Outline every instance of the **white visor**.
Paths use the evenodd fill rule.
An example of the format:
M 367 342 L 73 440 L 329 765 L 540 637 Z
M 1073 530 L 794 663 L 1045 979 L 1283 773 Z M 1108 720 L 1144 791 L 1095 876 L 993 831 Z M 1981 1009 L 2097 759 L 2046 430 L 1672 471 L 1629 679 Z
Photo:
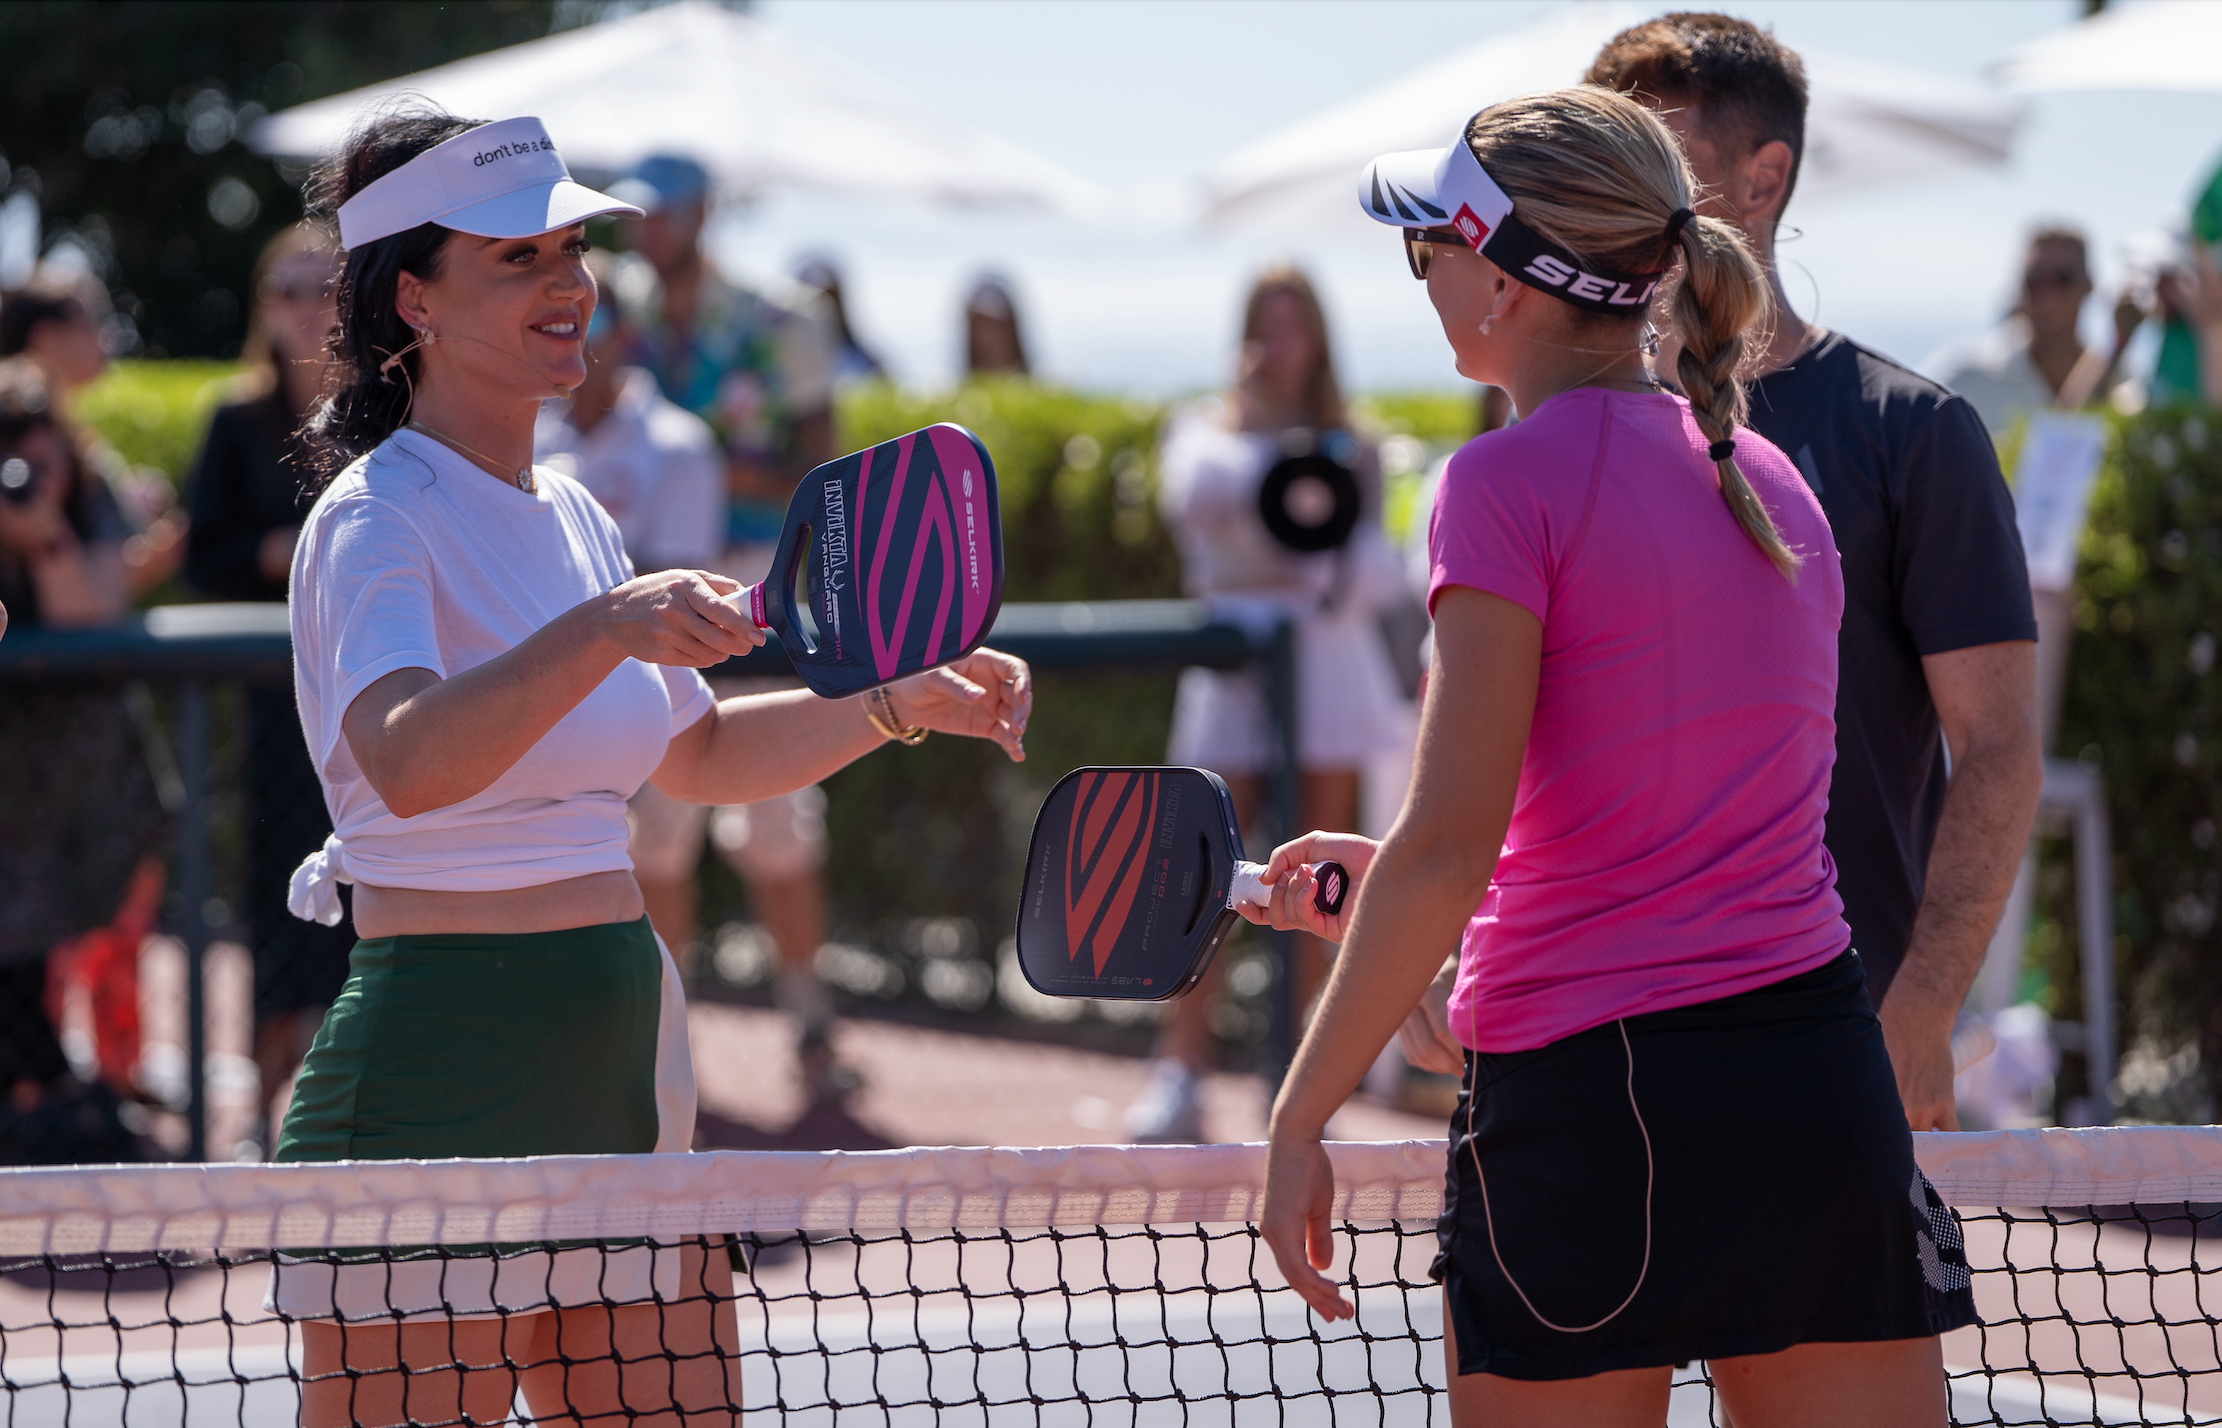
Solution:
M 1442 149 L 1398 152 L 1382 156 L 1368 164 L 1361 178 L 1360 202 L 1368 216 L 1385 225 L 1418 228 L 1454 227 L 1476 251 L 1513 210 L 1512 201 L 1482 167 L 1469 146 L 1461 138 Z
M 432 222 L 453 230 L 487 238 L 515 238 L 539 235 L 608 213 L 642 216 L 640 209 L 574 182 L 539 118 L 519 117 L 483 125 L 446 140 L 366 186 L 342 205 L 338 214 L 342 247 L 348 250 Z

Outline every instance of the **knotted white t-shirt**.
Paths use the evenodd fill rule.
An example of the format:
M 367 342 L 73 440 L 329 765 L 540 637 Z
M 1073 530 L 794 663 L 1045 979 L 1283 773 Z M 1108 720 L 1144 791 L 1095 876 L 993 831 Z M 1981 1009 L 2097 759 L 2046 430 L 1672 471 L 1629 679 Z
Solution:
M 290 601 L 296 691 L 305 735 L 336 831 L 295 873 L 288 902 L 295 915 L 331 924 L 340 917 L 336 881 L 443 891 L 489 891 L 534 886 L 595 872 L 628 870 L 626 803 L 662 761 L 669 740 L 711 711 L 712 697 L 697 670 L 627 659 L 490 786 L 467 800 L 405 819 L 393 815 L 364 777 L 341 730 L 352 700 L 384 675 L 414 667 L 452 678 L 509 650 L 568 610 L 633 577 L 616 526 L 578 482 L 550 468 L 536 468 L 537 494 L 521 491 L 419 433 L 402 430 L 341 473 L 316 502 L 295 550 Z

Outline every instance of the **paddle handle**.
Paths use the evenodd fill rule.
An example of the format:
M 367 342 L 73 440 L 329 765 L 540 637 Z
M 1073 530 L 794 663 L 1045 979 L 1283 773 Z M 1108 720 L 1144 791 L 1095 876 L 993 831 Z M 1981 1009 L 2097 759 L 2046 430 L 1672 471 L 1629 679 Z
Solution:
M 772 629 L 767 603 L 766 591 L 769 582 L 765 581 L 743 587 L 733 598 L 747 613 L 753 624 L 760 629 Z
M 1315 879 L 1312 905 L 1324 916 L 1335 916 L 1342 910 L 1349 888 L 1349 878 L 1338 862 L 1324 861 L 1309 867 Z M 1271 905 L 1272 889 L 1262 881 L 1265 865 L 1237 860 L 1230 889 L 1230 902 L 1235 903 L 1245 902 L 1262 907 Z

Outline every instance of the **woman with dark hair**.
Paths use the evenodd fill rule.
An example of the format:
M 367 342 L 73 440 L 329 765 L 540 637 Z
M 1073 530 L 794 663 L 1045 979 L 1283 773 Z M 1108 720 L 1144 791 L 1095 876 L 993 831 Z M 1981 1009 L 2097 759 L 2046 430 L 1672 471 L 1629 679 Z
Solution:
M 626 799 L 645 782 L 693 803 L 747 803 L 813 782 L 915 727 L 992 738 L 1017 760 L 1032 695 L 1024 663 L 991 651 L 886 688 L 894 724 L 866 698 L 829 702 L 801 690 L 714 702 L 698 671 L 761 643 L 728 578 L 683 568 L 634 577 L 615 525 L 578 482 L 530 462 L 537 408 L 581 383 L 596 289 L 583 264 L 585 219 L 633 209 L 574 183 L 538 119 L 478 122 L 416 111 L 371 118 L 317 183 L 318 208 L 335 212 L 346 256 L 337 291 L 336 374 L 307 428 L 325 485 L 302 530 L 290 582 L 298 704 L 336 832 L 293 876 L 293 911 L 334 923 L 339 881 L 354 882 L 352 972 L 309 1052 L 279 1142 L 280 1161 L 687 1151 L 695 1101 L 678 974 L 648 922 L 627 855 Z M 738 1421 L 737 1337 L 727 1256 L 715 1241 L 675 1249 L 605 1247 L 582 1275 L 556 1250 L 468 1286 L 437 1255 L 385 1263 L 282 1263 L 273 1276 L 273 1306 L 303 1322 L 305 1422 L 503 1421 L 518 1390 L 537 1420 L 686 1412 Z M 342 1305 L 375 1310 L 342 1324 Z
M 965 371 L 968 376 L 989 375 L 1029 376 L 1030 369 L 1013 293 L 1007 280 L 991 272 L 979 278 L 967 297 L 965 308 Z
M 1694 210 L 1699 190 L 1673 132 L 1634 100 L 1586 86 L 1528 96 L 1483 109 L 1445 148 L 1376 159 L 1359 190 L 1370 217 L 1399 228 L 1464 378 L 1504 387 L 1522 420 L 1466 444 L 1446 471 L 1431 523 L 1434 649 L 1409 800 L 1385 842 L 1315 832 L 1275 850 L 1273 919 L 1343 940 L 1330 985 L 1274 1104 L 1261 1232 L 1293 1289 L 1326 1319 L 1355 1313 L 1328 1269 L 1333 1176 L 1321 1130 L 1457 947 L 1449 1026 L 1465 1053 L 1433 1273 L 1443 1284 L 1452 1423 L 1652 1428 L 1665 1421 L 1674 1366 L 1702 1358 L 1737 1428 L 1944 1428 L 1948 1405 L 1939 1336 L 1975 1319 L 1958 1223 L 1923 1176 L 1824 845 L 1844 584 L 1823 510 L 1790 458 L 1747 428 L 1740 366 L 1767 342 L 1771 290 L 1740 228 Z M 1341 861 L 1357 893 L 1332 920 L 1309 911 L 1309 861 Z M 1670 324 L 1679 340 L 1670 392 L 1646 368 L 1647 318 Z
M 198 591 L 221 600 L 282 602 L 286 597 L 293 548 L 315 492 L 298 429 L 326 383 L 338 258 L 329 230 L 305 221 L 282 230 L 267 243 L 254 268 L 242 382 L 234 398 L 216 409 L 191 480 L 185 576 Z M 255 967 L 254 1056 L 260 1076 L 262 1113 L 234 1156 L 264 1157 L 272 1146 L 268 1118 L 272 1097 L 299 1064 L 323 1015 L 344 981 L 353 933 L 345 919 L 330 928 L 289 916 L 284 893 L 290 870 L 332 831 L 288 686 L 252 685 L 247 692 L 248 891 L 245 918 Z

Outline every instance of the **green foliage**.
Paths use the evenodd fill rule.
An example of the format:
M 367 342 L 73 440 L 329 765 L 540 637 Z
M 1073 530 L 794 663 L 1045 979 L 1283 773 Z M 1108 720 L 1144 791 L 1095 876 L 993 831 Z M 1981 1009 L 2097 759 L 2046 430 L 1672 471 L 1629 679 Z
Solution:
M 990 451 L 1000 485 L 1006 553 L 1006 599 L 1021 601 L 1170 597 L 1179 594 L 1177 557 L 1154 508 L 1155 447 L 1162 409 L 1153 404 L 1087 395 L 1010 378 L 973 382 L 952 393 L 921 395 L 883 384 L 862 388 L 845 397 L 838 412 L 842 446 L 852 451 L 941 420 L 973 429 Z
M 1384 434 L 1409 435 L 1431 446 L 1456 446 L 1473 437 L 1480 428 L 1479 388 L 1470 386 L 1460 391 L 1440 391 L 1377 393 L 1353 401 L 1353 419 Z
M 198 454 L 212 411 L 226 398 L 240 370 L 234 363 L 187 360 L 163 362 L 118 362 L 79 396 L 79 415 L 134 465 L 160 471 L 174 487 L 183 488 Z
M 2211 1088 L 2222 1089 L 2222 929 L 2216 922 L 2222 875 L 2215 830 L 2222 791 L 2222 546 L 2222 433 L 2213 414 L 2174 409 L 2119 419 L 2095 492 L 2080 556 L 2074 640 L 2059 744 L 2103 770 L 2113 830 L 2117 969 L 2125 1009 L 2124 1044 L 2141 1037 L 2159 1056 L 2198 1045 Z M 2072 904 L 2064 876 L 2042 878 L 2053 985 L 2067 1003 L 2078 981 Z

